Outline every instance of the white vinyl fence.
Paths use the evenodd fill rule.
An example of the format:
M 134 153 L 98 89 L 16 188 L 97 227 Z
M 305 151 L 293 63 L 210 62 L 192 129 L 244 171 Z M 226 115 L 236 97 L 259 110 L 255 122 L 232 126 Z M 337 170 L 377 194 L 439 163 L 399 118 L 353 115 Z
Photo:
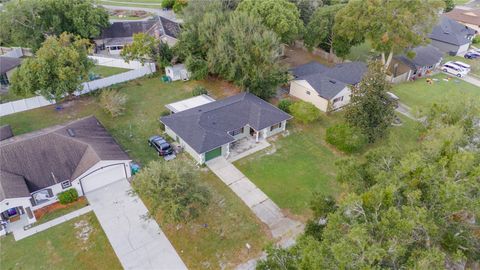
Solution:
M 124 68 L 131 68 L 132 70 L 104 78 L 92 81 L 82 83 L 81 90 L 74 92 L 74 95 L 78 96 L 84 94 L 103 88 L 116 84 L 125 82 L 142 77 L 155 72 L 156 70 L 154 63 L 146 63 L 143 65 L 137 61 L 131 61 L 128 64 L 121 59 L 108 58 L 104 57 L 90 56 L 88 57 L 95 60 L 97 65 Z M 9 102 L 8 103 L 0 104 L 0 116 L 3 116 L 15 113 L 55 104 L 55 102 L 50 102 L 40 95 L 35 97 Z

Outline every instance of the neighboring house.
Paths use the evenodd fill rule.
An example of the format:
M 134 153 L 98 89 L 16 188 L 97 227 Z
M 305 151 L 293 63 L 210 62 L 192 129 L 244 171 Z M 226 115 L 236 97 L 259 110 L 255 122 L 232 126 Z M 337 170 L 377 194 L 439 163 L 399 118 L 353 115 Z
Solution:
M 312 62 L 296 67 L 290 70 L 294 78 L 290 83 L 290 95 L 311 103 L 321 110 L 325 112 L 339 109 L 349 103 L 351 94 L 351 87 L 355 87 L 361 80 L 367 69 L 366 64 L 361 62 L 349 62 L 338 64 L 333 67 L 328 67 L 316 62 Z
M 479 8 L 475 9 L 470 9 L 468 10 L 456 8 L 449 12 L 444 14 L 445 16 L 458 22 L 478 32 L 480 32 L 480 10 Z
M 101 35 L 95 39 L 96 48 L 97 52 L 105 51 L 109 54 L 118 55 L 125 45 L 133 43 L 133 35 L 139 33 L 145 33 L 161 40 L 171 46 L 172 46 L 178 41 L 178 37 L 180 33 L 180 24 L 169 19 L 159 16 L 146 21 L 136 21 L 114 22 L 107 28 L 103 30 Z
M 175 64 L 177 65 L 169 66 L 165 67 L 165 74 L 172 80 L 170 81 L 185 80 L 183 81 L 189 80 L 190 74 L 190 73 L 186 68 L 184 64 Z
M 232 143 L 248 136 L 254 138 L 257 142 L 284 131 L 286 127 L 286 122 L 293 117 L 269 103 L 249 93 L 240 93 L 240 94 L 175 113 L 161 118 L 160 120 L 165 126 L 165 132 L 186 150 L 198 163 L 202 164 L 210 160 L 220 156 L 228 157 L 229 156 Z
M 429 37 L 431 40 L 431 45 L 435 46 L 441 51 L 448 54 L 453 55 L 462 55 L 467 52 L 474 36 L 476 35 L 476 31 L 445 16 L 440 16 L 438 24 L 434 27 Z
M 0 86 L 8 86 L 12 75 L 18 66 L 20 66 L 22 60 L 20 58 L 14 57 L 4 56 L 0 56 Z
M 410 80 L 414 80 L 431 74 L 440 64 L 443 58 L 443 54 L 440 50 L 435 47 L 431 45 L 417 47 L 412 50 L 415 54 L 414 58 L 410 58 L 405 55 L 400 55 L 393 58 L 390 66 L 388 72 L 387 78 L 390 82 L 397 83 L 406 81 Z
M 62 125 L 50 127 L 39 131 L 13 137 L 0 141 L 0 219 L 8 224 L 15 223 L 24 226 L 35 222 L 34 210 L 44 207 L 57 201 L 57 194 L 67 189 L 75 188 L 80 196 L 90 191 L 131 175 L 129 165 L 131 160 L 95 117 L 91 116 Z

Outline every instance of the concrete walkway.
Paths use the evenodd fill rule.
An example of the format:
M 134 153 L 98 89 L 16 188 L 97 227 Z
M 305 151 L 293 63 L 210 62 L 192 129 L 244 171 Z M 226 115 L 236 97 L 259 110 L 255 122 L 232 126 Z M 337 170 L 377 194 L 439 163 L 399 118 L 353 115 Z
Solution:
M 144 218 L 149 212 L 139 197 L 131 194 L 131 188 L 130 183 L 125 179 L 123 179 L 88 193 L 86 195 L 96 215 L 112 246 L 124 269 L 148 269 L 183 270 L 187 268 L 168 239 L 154 220 Z
M 478 87 L 480 87 L 480 79 L 474 77 L 470 75 L 468 75 L 460 79 L 464 79 L 463 80 Z
M 280 241 L 290 241 L 303 231 L 303 224 L 286 217 L 278 206 L 263 192 L 257 187 L 240 171 L 223 157 L 218 157 L 206 163 L 209 168 L 250 208 L 261 221 L 267 225 L 271 232 L 273 237 Z
M 13 235 L 15 240 L 18 241 L 25 238 L 48 229 L 55 226 L 70 220 L 92 211 L 92 210 L 91 206 L 87 206 L 82 208 L 55 219 L 49 221 L 33 227 L 27 230 L 17 230 L 13 231 Z

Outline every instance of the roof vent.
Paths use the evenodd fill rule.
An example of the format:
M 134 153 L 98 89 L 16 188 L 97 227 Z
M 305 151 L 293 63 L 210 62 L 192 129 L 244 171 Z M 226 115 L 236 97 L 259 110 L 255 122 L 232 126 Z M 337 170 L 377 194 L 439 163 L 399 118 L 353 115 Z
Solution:
M 336 81 L 332 80 L 329 80 L 330 83 L 335 84 L 336 84 Z
M 73 129 L 68 128 L 67 131 L 70 137 L 75 137 L 75 133 Z
M 212 122 L 213 125 L 216 125 L 216 122 Z

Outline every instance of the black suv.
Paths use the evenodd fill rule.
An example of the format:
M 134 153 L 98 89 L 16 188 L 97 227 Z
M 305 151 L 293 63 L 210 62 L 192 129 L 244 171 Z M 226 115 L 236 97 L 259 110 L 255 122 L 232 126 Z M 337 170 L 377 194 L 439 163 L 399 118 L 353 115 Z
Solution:
M 154 147 L 157 151 L 159 156 L 165 156 L 173 154 L 173 150 L 172 146 L 162 137 L 157 135 L 149 138 L 148 141 L 149 146 Z

